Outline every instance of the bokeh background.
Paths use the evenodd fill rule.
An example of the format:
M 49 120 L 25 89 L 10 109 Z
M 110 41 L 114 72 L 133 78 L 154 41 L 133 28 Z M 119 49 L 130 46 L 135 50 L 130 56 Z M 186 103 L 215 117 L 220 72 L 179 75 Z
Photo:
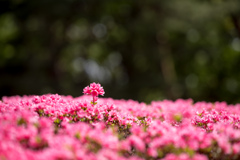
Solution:
M 145 1 L 133 0 L 0 0 L 0 97 L 4 96 L 55 93 L 65 95 L 80 96 L 84 87 L 92 82 L 98 82 L 102 84 L 106 92 L 105 97 L 111 97 L 119 99 L 132 99 L 149 103 L 153 100 L 185 98 L 191 98 L 195 101 L 225 101 L 229 103 L 240 103 L 240 0 L 149 0 Z

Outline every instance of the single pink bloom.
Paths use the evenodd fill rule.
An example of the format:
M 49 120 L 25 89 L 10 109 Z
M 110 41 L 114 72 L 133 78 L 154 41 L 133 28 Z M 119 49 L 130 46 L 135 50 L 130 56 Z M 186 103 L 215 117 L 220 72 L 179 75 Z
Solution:
M 98 82 L 97 85 L 94 81 L 94 83 L 91 83 L 89 88 L 89 86 L 88 86 L 84 88 L 83 92 L 84 94 L 96 96 L 101 95 L 103 96 L 105 93 L 103 87 L 101 87 L 101 86 Z
M 91 92 L 89 86 L 88 86 L 84 88 L 83 93 L 86 94 L 91 94 Z

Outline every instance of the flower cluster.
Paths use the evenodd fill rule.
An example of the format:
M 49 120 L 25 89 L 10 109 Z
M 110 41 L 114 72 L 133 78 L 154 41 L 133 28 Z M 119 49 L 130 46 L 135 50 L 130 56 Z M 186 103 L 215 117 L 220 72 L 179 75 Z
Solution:
M 92 95 L 93 100 L 92 101 L 91 103 L 94 105 L 97 104 L 98 96 L 99 95 L 103 96 L 105 93 L 103 87 L 100 87 L 102 86 L 98 83 L 97 85 L 94 81 L 94 83 L 91 83 L 89 88 L 89 86 L 88 86 L 84 88 L 83 93 L 87 95 Z
M 203 160 L 230 159 L 235 160 L 240 159 L 240 104 L 233 105 L 229 105 L 224 102 L 217 102 L 213 103 L 203 102 L 198 102 L 194 103 L 191 99 L 186 100 L 180 99 L 173 101 L 168 100 L 160 101 L 154 101 L 149 104 L 141 103 L 131 100 L 117 100 L 110 98 L 99 98 L 96 104 L 98 95 L 103 95 L 104 91 L 100 84 L 92 83 L 84 89 L 84 95 L 80 97 L 63 96 L 50 94 L 39 96 L 23 96 L 3 97 L 0 103 L 0 159 L 6 159 L 13 160 L 17 159 L 22 160 L 28 159 L 39 160 L 47 159 L 94 160 L 188 160 Z

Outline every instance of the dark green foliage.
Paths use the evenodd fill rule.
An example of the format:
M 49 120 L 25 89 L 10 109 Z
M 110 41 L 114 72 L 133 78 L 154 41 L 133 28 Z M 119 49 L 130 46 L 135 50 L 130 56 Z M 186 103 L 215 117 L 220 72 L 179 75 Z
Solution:
M 33 0 L 0 0 L 0 96 L 20 94 L 35 94 L 54 93 L 77 96 L 82 95 L 82 88 L 93 81 L 102 83 L 106 92 L 106 97 L 110 96 L 114 98 L 129 98 L 147 102 L 158 99 L 192 98 L 197 101 L 201 100 L 212 101 L 226 101 L 230 103 L 239 102 L 240 83 L 240 76 L 239 72 L 240 64 L 240 0 L 208 0 L 204 1 L 194 0 L 176 0 L 168 1 L 150 0 L 146 1 L 128 0 L 115 1 L 111 0 Z

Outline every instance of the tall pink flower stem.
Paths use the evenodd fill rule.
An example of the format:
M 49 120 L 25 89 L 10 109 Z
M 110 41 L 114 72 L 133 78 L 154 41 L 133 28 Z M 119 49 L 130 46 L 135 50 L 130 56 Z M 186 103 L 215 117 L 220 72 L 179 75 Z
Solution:
M 86 86 L 83 90 L 83 93 L 87 95 L 92 95 L 92 100 L 91 102 L 93 106 L 96 104 L 97 104 L 98 96 L 99 95 L 103 96 L 105 93 L 103 87 L 98 83 L 94 83 L 96 82 L 92 83 L 91 82 L 90 86 Z

